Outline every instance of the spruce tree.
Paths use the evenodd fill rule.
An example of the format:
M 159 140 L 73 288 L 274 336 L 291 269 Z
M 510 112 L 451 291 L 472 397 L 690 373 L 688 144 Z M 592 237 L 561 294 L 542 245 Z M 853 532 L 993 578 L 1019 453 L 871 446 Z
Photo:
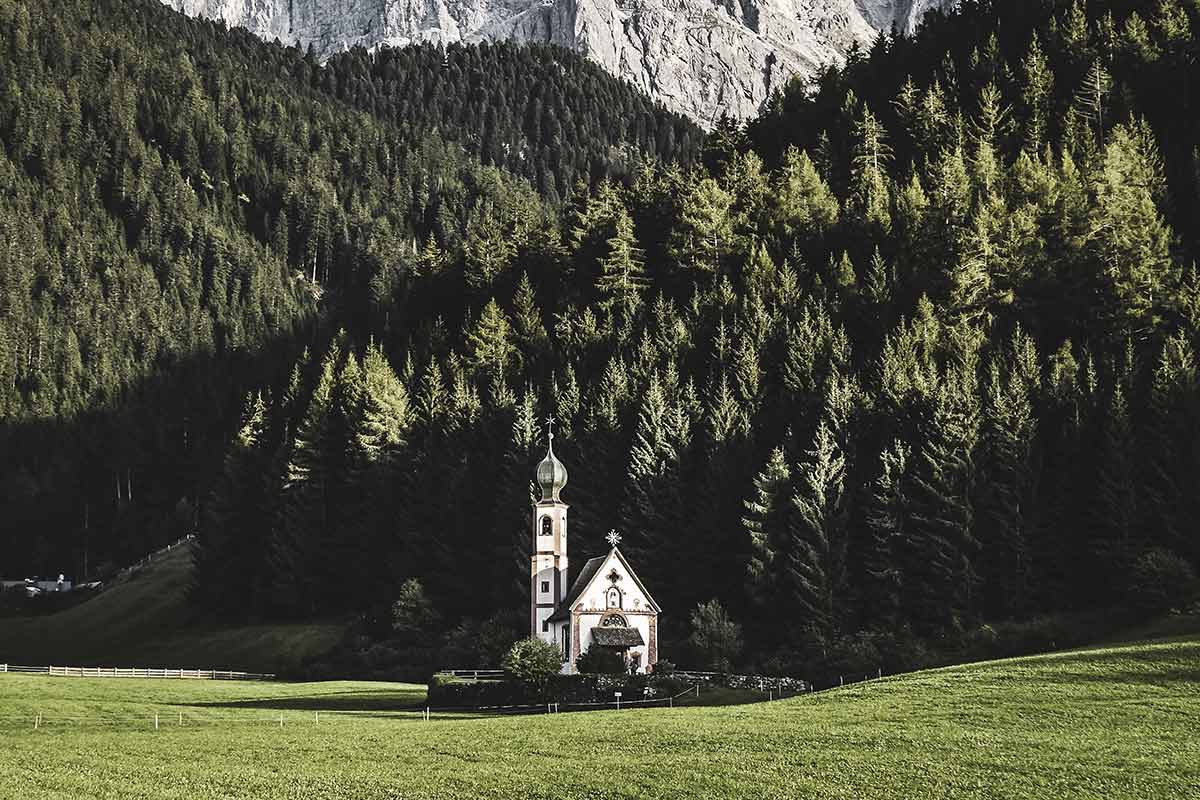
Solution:
M 483 308 L 478 319 L 466 334 L 466 345 L 470 354 L 470 364 L 476 370 L 491 377 L 505 374 L 514 355 L 514 347 L 512 343 L 512 328 L 507 316 L 493 298 Z
M 870 617 L 885 625 L 901 620 L 911 566 L 910 517 L 912 511 L 910 497 L 910 475 L 911 451 L 902 441 L 896 440 L 880 453 L 881 470 L 879 477 L 872 484 L 865 511 L 865 520 L 871 535 L 865 564 L 869 580 Z
M 1179 272 L 1170 255 L 1171 232 L 1158 210 L 1155 199 L 1162 196 L 1163 186 L 1155 146 L 1147 130 L 1122 125 L 1114 129 L 1093 179 L 1094 199 L 1088 214 L 1089 238 L 1100 268 L 1099 287 L 1106 301 L 1103 311 L 1118 329 L 1143 335 L 1158 325 L 1161 312 L 1178 280 Z
M 792 500 L 795 512 L 790 518 L 785 584 L 783 595 L 784 607 L 804 621 L 802 625 L 818 643 L 827 642 L 838 628 L 841 596 L 846 567 L 847 536 L 844 497 L 846 461 L 829 427 L 823 419 L 818 425 L 812 448 L 798 468 Z
M 1110 579 L 1116 578 L 1131 564 L 1140 544 L 1141 502 L 1135 436 L 1124 387 L 1118 381 L 1113 387 L 1101 422 L 1098 452 L 1098 468 L 1094 516 L 1093 550 Z
M 762 612 L 770 609 L 779 596 L 782 587 L 781 578 L 789 549 L 788 515 L 791 497 L 791 473 L 782 447 L 776 447 L 771 453 L 765 465 L 754 480 L 754 496 L 744 501 L 746 514 L 741 521 L 750 538 L 750 557 L 746 574 L 746 589 L 754 606 Z
M 717 273 L 723 269 L 725 258 L 734 247 L 731 211 L 733 198 L 714 178 L 703 177 L 693 181 L 687 193 L 683 198 L 672 243 L 672 251 L 677 262 L 681 267 L 699 273 Z
M 601 299 L 601 307 L 611 312 L 618 312 L 630 318 L 641 303 L 641 295 L 648 283 L 645 274 L 644 254 L 638 244 L 634 232 L 632 219 L 624 209 L 620 209 L 615 218 L 613 236 L 607 240 L 607 252 L 600 261 L 600 275 L 595 286 Z
M 958 629 L 973 620 L 976 610 L 976 597 L 978 544 L 973 496 L 975 485 L 975 452 L 978 436 L 978 405 L 973 376 L 960 366 L 949 371 L 937 392 L 933 415 L 925 427 L 913 474 L 911 540 L 917 571 L 906 603 L 911 604 L 914 621 L 929 631 Z
M 342 357 L 336 343 L 327 352 L 322 362 L 319 378 L 299 425 L 289 444 L 282 480 L 280 502 L 272 534 L 270 563 L 271 567 L 272 602 L 279 611 L 291 614 L 312 613 L 319 599 L 318 585 L 323 549 L 330 521 L 330 494 L 329 456 L 332 445 L 331 419 L 338 362 Z
M 358 505 L 358 540 L 364 556 L 361 604 L 378 616 L 386 609 L 398 584 L 394 576 L 399 573 L 398 561 L 404 548 L 403 532 L 396 529 L 396 519 L 401 515 L 397 503 L 401 466 L 405 457 L 414 415 L 407 390 L 398 378 L 378 345 L 371 343 L 363 359 L 361 395 L 348 425 L 353 437 L 350 461 L 354 471 L 349 477 L 354 500 Z
M 784 152 L 784 160 L 774 186 L 772 211 L 778 238 L 782 244 L 801 235 L 809 240 L 817 240 L 837 223 L 839 218 L 839 203 L 828 185 L 818 172 L 807 152 L 790 147 Z
M 1038 525 L 1035 514 L 1036 509 L 1034 447 L 1036 425 L 1028 389 L 1021 375 L 1011 366 L 1004 381 L 999 364 L 994 359 L 989 368 L 989 381 L 981 431 L 982 456 L 979 508 L 979 535 L 982 558 L 981 578 L 984 582 L 988 609 L 993 614 L 1012 616 L 1023 612 L 1028 607 L 1031 577 L 1030 540 Z
M 886 131 L 869 108 L 864 107 L 853 127 L 852 190 L 853 206 L 858 220 L 865 234 L 875 240 L 890 231 L 892 222 L 889 209 L 890 199 L 886 168 L 893 155 L 887 141 Z
M 261 609 L 263 600 L 261 587 L 266 570 L 267 545 L 270 531 L 273 487 L 266 427 L 266 407 L 260 395 L 248 399 L 242 426 L 227 450 L 222 473 L 205 508 L 194 556 L 196 567 L 194 595 L 217 615 L 235 617 L 250 609 Z
M 647 564 L 648 579 L 663 587 L 663 595 L 673 599 L 684 594 L 685 575 L 666 566 L 676 559 L 685 560 L 687 543 L 681 536 L 684 518 L 681 465 L 680 434 L 677 423 L 679 410 L 670 406 L 661 377 L 656 373 L 651 376 L 643 397 L 629 454 L 624 505 L 621 512 L 622 530 L 626 537 L 624 548 L 637 562 Z
M 1154 371 L 1150 400 L 1148 434 L 1142 445 L 1148 457 L 1149 469 L 1145 479 L 1147 529 L 1177 553 L 1194 560 L 1200 555 L 1200 543 L 1188 522 L 1197 511 L 1196 495 L 1185 488 L 1200 476 L 1200 399 L 1197 388 L 1197 364 L 1193 345 L 1186 335 L 1177 333 L 1165 341 Z

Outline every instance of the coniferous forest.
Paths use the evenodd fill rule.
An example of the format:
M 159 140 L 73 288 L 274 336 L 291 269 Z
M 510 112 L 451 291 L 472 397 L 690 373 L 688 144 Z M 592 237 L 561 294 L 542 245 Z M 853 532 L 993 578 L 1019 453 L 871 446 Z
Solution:
M 1200 72 L 1200 4 L 1189 1 L 968 0 L 956 15 L 930 14 L 917 37 L 887 36 L 806 84 L 794 82 L 749 124 L 722 123 L 707 136 L 580 58 L 556 50 L 505 45 L 349 52 L 321 67 L 308 55 L 170 13 L 155 0 L 0 0 L 0 441 L 4 498 L 0 561 L 19 570 L 95 574 L 194 530 L 198 535 L 195 603 L 227 620 L 361 615 L 373 631 L 414 578 L 446 627 L 526 608 L 532 477 L 545 448 L 544 417 L 556 417 L 556 452 L 570 470 L 571 562 L 601 553 L 610 528 L 663 608 L 664 651 L 686 636 L 690 610 L 714 597 L 745 629 L 747 661 L 802 675 L 816 661 L 864 647 L 953 648 L 993 627 L 1055 613 L 1113 609 L 1164 610 L 1187 599 L 1200 559 L 1200 397 L 1195 350 L 1200 337 Z

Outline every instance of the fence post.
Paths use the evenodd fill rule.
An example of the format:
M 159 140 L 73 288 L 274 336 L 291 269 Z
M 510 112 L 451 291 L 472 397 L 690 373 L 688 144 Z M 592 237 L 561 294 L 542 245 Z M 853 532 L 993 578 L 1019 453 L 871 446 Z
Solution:
M 281 712 L 279 719 L 279 727 L 283 729 L 284 722 L 283 718 L 283 714 Z
M 182 712 L 179 712 L 178 721 L 178 725 L 182 727 Z
M 314 712 L 315 718 L 315 724 L 319 724 L 319 710 L 318 710 Z
M 155 730 L 159 730 L 159 715 L 160 714 L 156 713 L 154 718 L 154 722 Z

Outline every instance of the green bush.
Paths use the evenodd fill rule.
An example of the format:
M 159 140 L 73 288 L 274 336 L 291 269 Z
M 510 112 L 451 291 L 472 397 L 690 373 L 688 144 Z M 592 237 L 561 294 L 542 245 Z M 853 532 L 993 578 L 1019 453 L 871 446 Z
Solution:
M 576 669 L 583 674 L 620 674 L 628 671 L 625 662 L 617 652 L 602 647 L 589 646 L 588 650 L 579 656 L 576 662 Z
M 550 676 L 543 688 L 517 680 L 463 680 L 444 675 L 434 675 L 429 681 L 428 704 L 434 707 L 472 708 L 536 704 L 553 701 L 568 705 L 572 704 L 611 703 L 614 699 L 614 692 L 621 691 L 625 702 L 650 698 L 664 698 L 678 694 L 688 688 L 688 683 L 674 678 L 639 675 L 567 675 L 558 674 Z
M 561 655 L 557 647 L 540 639 L 531 637 L 514 643 L 502 662 L 502 667 L 511 678 L 532 686 L 544 688 L 551 677 L 559 673 L 562 666 Z

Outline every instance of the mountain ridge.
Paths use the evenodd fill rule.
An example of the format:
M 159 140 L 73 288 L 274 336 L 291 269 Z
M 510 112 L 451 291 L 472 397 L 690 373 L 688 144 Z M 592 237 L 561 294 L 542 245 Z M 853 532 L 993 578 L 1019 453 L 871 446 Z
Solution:
M 500 41 L 551 43 L 586 54 L 613 74 L 626 79 L 674 111 L 681 112 L 710 127 L 720 114 L 743 119 L 758 114 L 772 93 L 794 75 L 813 75 L 822 65 L 840 63 L 854 43 L 867 44 L 880 30 L 914 31 L 927 10 L 953 7 L 954 0 L 653 0 L 161 0 L 174 9 L 190 15 L 223 20 L 227 25 L 244 27 L 264 39 L 311 48 L 321 60 L 352 47 L 402 46 L 419 42 L 438 43 Z

